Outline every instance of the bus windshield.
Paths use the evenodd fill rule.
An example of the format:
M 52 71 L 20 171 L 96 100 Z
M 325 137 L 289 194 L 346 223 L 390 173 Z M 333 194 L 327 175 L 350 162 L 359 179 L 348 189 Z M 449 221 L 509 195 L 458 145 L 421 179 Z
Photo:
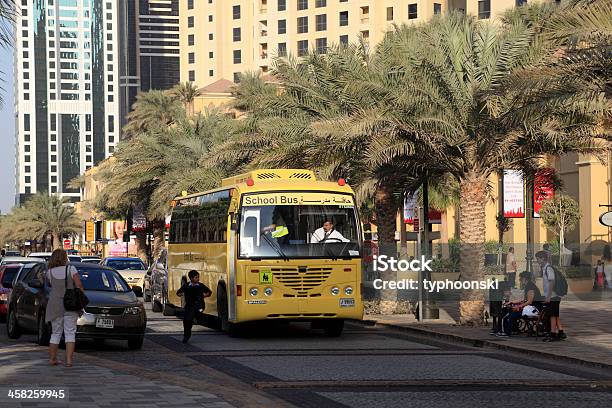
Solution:
M 262 205 L 242 206 L 240 213 L 240 228 L 239 253 L 241 258 L 279 258 L 283 259 L 296 258 L 353 258 L 360 257 L 360 242 L 354 205 L 349 205 L 344 204 L 288 205 Z

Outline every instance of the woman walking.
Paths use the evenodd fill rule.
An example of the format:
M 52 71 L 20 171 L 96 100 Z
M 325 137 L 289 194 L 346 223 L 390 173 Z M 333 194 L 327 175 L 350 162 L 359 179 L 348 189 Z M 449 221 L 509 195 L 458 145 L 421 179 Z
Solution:
M 74 311 L 66 311 L 64 307 L 64 296 L 67 288 L 71 289 L 77 286 L 80 290 L 84 290 L 77 270 L 75 267 L 68 264 L 68 257 L 66 251 L 59 249 L 54 250 L 48 263 L 48 269 L 47 276 L 51 289 L 46 311 L 46 322 L 51 322 L 52 330 L 49 347 L 50 365 L 62 364 L 57 359 L 57 355 L 60 341 L 63 333 L 65 339 L 66 351 L 66 367 L 71 367 L 73 363 L 73 356 L 75 348 L 75 339 L 77 324 L 78 312 Z

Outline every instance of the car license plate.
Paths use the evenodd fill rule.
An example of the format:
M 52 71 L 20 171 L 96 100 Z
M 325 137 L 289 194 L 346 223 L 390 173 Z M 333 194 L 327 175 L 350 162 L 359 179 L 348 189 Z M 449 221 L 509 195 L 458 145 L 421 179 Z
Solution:
M 353 298 L 341 298 L 340 301 L 340 307 L 354 307 L 355 305 L 355 299 Z
M 114 321 L 113 319 L 103 318 L 97 318 L 96 321 L 96 327 L 99 328 L 114 328 Z

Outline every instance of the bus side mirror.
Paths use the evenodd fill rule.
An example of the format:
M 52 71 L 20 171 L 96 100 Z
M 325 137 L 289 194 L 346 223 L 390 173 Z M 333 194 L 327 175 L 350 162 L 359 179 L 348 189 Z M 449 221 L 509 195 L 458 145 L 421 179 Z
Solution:
M 231 220 L 230 224 L 230 228 L 232 231 L 236 231 L 238 230 L 239 220 L 239 214 L 235 213 L 231 213 L 230 216 L 231 217 L 230 220 Z

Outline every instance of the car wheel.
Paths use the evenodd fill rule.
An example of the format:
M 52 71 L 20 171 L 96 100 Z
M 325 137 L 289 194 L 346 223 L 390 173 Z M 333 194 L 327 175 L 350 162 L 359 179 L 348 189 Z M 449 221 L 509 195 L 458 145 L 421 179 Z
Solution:
M 48 346 L 50 340 L 51 332 L 49 329 L 49 324 L 45 320 L 45 315 L 44 310 L 41 310 L 38 321 L 37 344 L 41 346 Z
M 137 350 L 141 349 L 144 341 L 144 335 L 136 337 L 132 337 L 128 339 L 128 348 L 131 350 Z
M 345 321 L 340 319 L 338 320 L 332 320 L 326 323 L 324 328 L 325 334 L 329 337 L 336 337 L 340 336 L 343 330 L 344 322 Z
M 21 329 L 18 324 L 17 320 L 17 316 L 13 310 L 9 310 L 9 312 L 7 320 L 7 327 L 8 337 L 11 339 L 18 339 L 21 335 Z

